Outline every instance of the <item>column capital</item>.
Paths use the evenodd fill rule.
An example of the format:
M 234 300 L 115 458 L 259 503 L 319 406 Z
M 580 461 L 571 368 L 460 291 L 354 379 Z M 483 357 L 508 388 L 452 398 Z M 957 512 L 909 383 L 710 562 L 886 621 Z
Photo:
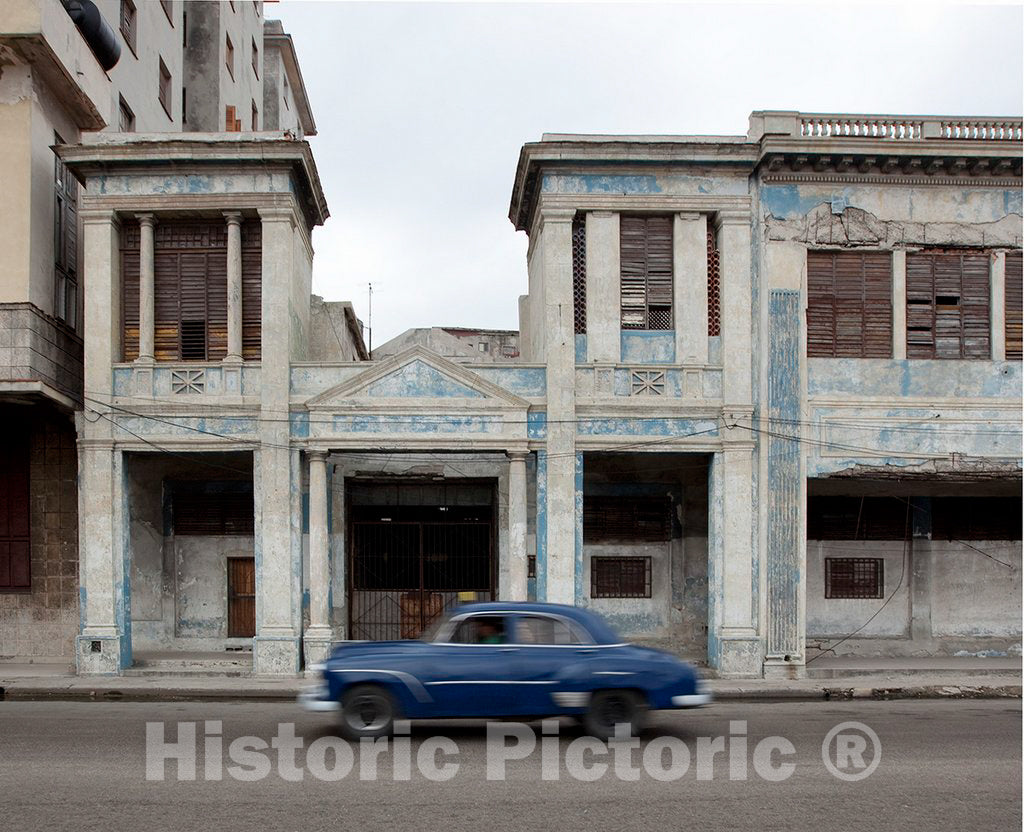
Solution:
M 745 226 L 749 227 L 751 220 L 751 212 L 747 209 L 732 209 L 716 211 L 715 220 L 715 227 L 720 228 L 728 226 Z
M 229 225 L 239 225 L 242 220 L 242 215 L 241 211 L 225 211 L 221 213 Z
M 296 222 L 295 214 L 293 210 L 289 208 L 273 207 L 259 207 L 257 210 L 262 222 L 288 222 L 294 226 Z
M 135 218 L 143 227 L 153 227 L 156 223 L 155 213 L 147 212 L 133 214 Z
M 543 223 L 571 223 L 575 217 L 577 212 L 575 208 L 551 207 L 543 207 L 538 211 Z
M 319 450 L 307 450 L 306 453 L 310 462 L 326 463 L 329 454 L 327 451 Z
M 110 209 L 100 209 L 94 208 L 81 210 L 77 213 L 79 217 L 85 225 L 101 225 L 106 224 L 119 225 L 120 220 L 116 212 Z
M 530 455 L 530 451 L 506 451 L 506 455 L 510 462 L 525 462 Z
M 700 221 L 705 215 L 697 211 L 681 211 L 676 213 L 680 220 L 687 221 Z

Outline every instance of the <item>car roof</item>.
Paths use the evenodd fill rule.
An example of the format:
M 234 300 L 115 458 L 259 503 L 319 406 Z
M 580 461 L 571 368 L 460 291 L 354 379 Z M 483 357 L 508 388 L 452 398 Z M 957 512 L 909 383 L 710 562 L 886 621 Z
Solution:
M 600 615 L 592 611 L 575 606 L 551 603 L 535 602 L 509 602 L 494 601 L 490 602 L 473 602 L 460 605 L 451 612 L 458 615 L 469 613 L 501 612 L 555 614 L 572 620 L 585 628 L 597 644 L 615 644 L 622 643 L 622 639 Z

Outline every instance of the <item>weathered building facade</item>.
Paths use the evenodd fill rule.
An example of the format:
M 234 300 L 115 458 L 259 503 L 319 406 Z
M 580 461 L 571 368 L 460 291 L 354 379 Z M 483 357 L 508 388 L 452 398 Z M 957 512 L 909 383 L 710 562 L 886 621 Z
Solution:
M 133 651 L 252 647 L 256 673 L 293 673 L 324 655 L 332 639 L 413 637 L 460 597 L 534 599 L 592 606 L 625 632 L 699 658 L 723 675 L 799 674 L 819 649 L 894 654 L 1020 650 L 1020 212 L 1020 121 L 753 113 L 749 135 L 730 137 L 547 137 L 522 149 L 509 216 L 530 237 L 517 362 L 452 360 L 421 344 L 369 363 L 356 344 L 358 327 L 317 326 L 310 302 L 311 229 L 327 215 L 307 144 L 282 135 L 88 141 L 59 152 L 85 186 L 86 406 L 80 417 L 82 584 L 78 667 L 83 672 L 117 673 L 131 665 Z M 345 331 L 353 345 L 326 348 Z
M 0 446 L 0 658 L 70 660 L 80 626 L 77 446 L 73 415 L 93 395 L 83 383 L 84 279 L 83 221 L 80 212 L 81 184 L 53 150 L 56 146 L 78 144 L 86 135 L 155 134 L 168 141 L 185 131 L 275 130 L 298 136 L 316 133 L 291 42 L 277 21 L 264 21 L 262 3 L 107 0 L 64 2 L 60 0 L 10 0 L 0 5 L 0 175 L 5 188 L 0 224 L 6 242 L 4 267 L 0 274 L 0 420 L 6 427 Z

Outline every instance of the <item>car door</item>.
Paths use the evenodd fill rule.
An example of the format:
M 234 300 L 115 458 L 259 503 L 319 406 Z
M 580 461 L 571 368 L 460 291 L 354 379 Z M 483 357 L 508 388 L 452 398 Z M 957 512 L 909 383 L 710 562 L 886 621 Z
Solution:
M 513 687 L 521 672 L 518 660 L 520 649 L 509 643 L 510 621 L 506 614 L 480 613 L 457 617 L 445 641 L 434 643 L 436 662 L 424 684 L 433 699 L 437 716 L 456 717 L 494 717 L 508 715 L 514 698 Z
M 519 682 L 514 688 L 513 710 L 509 715 L 542 715 L 562 710 L 566 700 L 558 695 L 566 691 L 566 684 L 575 691 L 579 686 L 573 684 L 572 666 L 592 657 L 597 648 L 588 634 L 577 623 L 563 617 L 541 613 L 523 613 L 513 617 L 512 626 L 518 652 L 517 661 L 520 669 Z

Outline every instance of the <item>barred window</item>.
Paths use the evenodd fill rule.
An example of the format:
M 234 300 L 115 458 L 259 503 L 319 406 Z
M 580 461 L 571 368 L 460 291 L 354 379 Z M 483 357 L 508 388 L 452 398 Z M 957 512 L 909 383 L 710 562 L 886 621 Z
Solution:
M 624 216 L 620 217 L 620 293 L 621 325 L 622 329 L 657 330 L 671 330 L 673 326 L 672 304 L 673 286 L 673 217 L 657 216 Z
M 672 539 L 672 504 L 670 499 L 659 497 L 585 497 L 583 531 L 584 543 L 629 542 L 664 542 Z
M 651 557 L 592 557 L 591 562 L 591 598 L 651 598 Z
M 830 599 L 879 599 L 883 597 L 884 583 L 884 560 L 879 558 L 825 558 L 825 598 Z

